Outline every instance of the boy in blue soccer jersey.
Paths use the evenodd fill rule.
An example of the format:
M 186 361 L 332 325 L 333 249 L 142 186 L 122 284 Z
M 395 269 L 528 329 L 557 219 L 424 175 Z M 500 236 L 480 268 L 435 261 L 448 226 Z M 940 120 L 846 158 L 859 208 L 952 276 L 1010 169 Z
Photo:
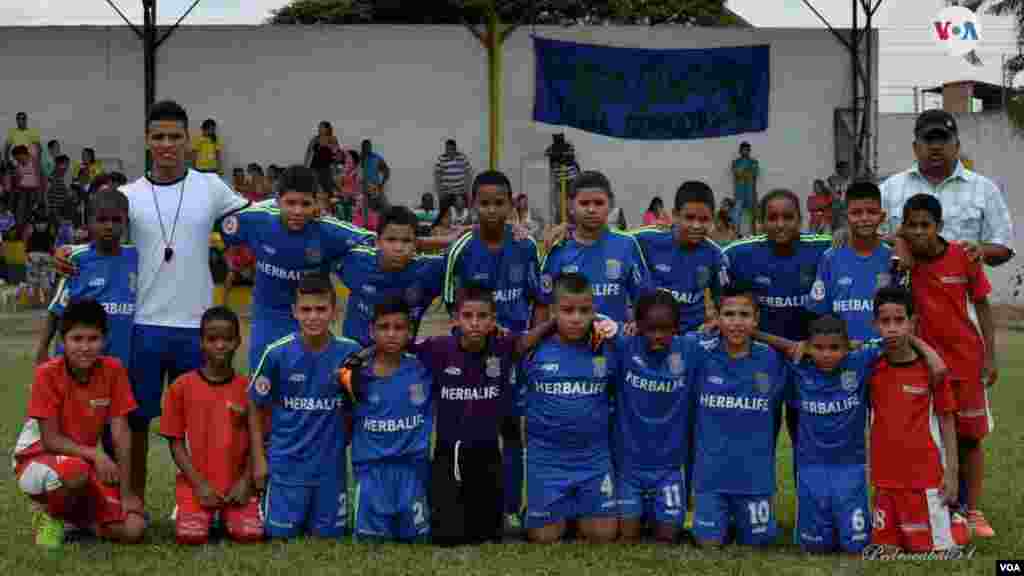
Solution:
M 523 364 L 528 388 L 526 393 L 527 481 L 527 506 L 526 523 L 528 538 L 533 542 L 550 543 L 561 540 L 569 520 L 576 519 L 580 536 L 591 542 L 609 542 L 617 536 L 617 507 L 610 449 L 610 385 L 617 378 L 618 367 L 607 343 L 594 345 L 592 341 L 595 297 L 591 286 L 583 275 L 570 273 L 559 277 L 554 286 L 554 313 L 558 333 L 544 340 Z
M 301 329 L 270 344 L 252 374 L 249 391 L 250 402 L 249 411 L 250 446 L 254 485 L 258 491 L 264 491 L 263 508 L 266 536 L 273 539 L 294 538 L 306 533 L 325 538 L 339 538 L 345 533 L 348 521 L 345 455 L 346 434 L 342 416 L 343 404 L 335 376 L 348 356 L 361 350 L 356 342 L 331 335 L 329 326 L 337 311 L 336 296 L 329 278 L 314 274 L 300 279 L 293 311 Z M 269 447 L 264 446 L 265 420 L 270 416 Z
M 673 215 L 676 223 L 671 230 L 654 227 L 641 228 L 632 234 L 641 248 L 650 271 L 652 285 L 669 291 L 681 305 L 679 333 L 683 334 L 697 329 L 704 324 L 707 312 L 713 309 L 713 300 L 717 295 L 724 273 L 722 250 L 708 236 L 713 223 L 715 204 L 713 192 L 707 184 L 697 181 L 686 181 L 677 190 Z
M 445 257 L 438 255 L 416 255 L 417 240 L 415 234 L 418 219 L 412 211 L 402 206 L 394 206 L 381 215 L 377 248 L 357 247 L 341 260 L 339 273 L 340 281 L 350 290 L 343 326 L 343 335 L 365 346 L 371 345 L 374 310 L 377 304 L 391 297 L 402 297 L 409 305 L 412 323 L 412 336 L 416 334 L 420 321 L 433 301 L 442 294 L 445 269 Z
M 61 279 L 50 306 L 45 326 L 36 349 L 36 364 L 40 365 L 49 359 L 49 347 L 68 302 L 87 298 L 99 302 L 107 313 L 109 327 L 103 354 L 117 358 L 126 368 L 130 366 L 132 333 L 134 318 L 138 256 L 134 245 L 121 245 L 122 233 L 128 222 L 128 198 L 118 190 L 106 189 L 93 196 L 90 205 L 90 229 L 91 243 L 72 248 L 70 259 L 80 271 L 75 277 Z M 62 345 L 58 341 L 57 353 L 62 354 Z
M 539 297 L 539 252 L 535 241 L 528 237 L 522 240 L 517 240 L 507 222 L 513 210 L 511 184 L 503 173 L 494 171 L 480 173 L 474 180 L 472 190 L 479 221 L 479 229 L 464 235 L 453 244 L 447 255 L 444 301 L 451 309 L 454 305 L 458 287 L 472 283 L 480 284 L 494 291 L 497 309 L 497 324 L 515 334 L 525 333 L 530 324 L 531 306 Z M 523 463 L 522 439 L 518 418 L 507 418 L 502 432 L 505 476 L 504 507 L 510 526 L 520 524 L 518 514 L 521 510 L 521 490 Z M 522 416 L 523 394 L 515 371 L 510 373 L 513 415 Z
M 374 350 L 363 366 L 357 366 L 341 379 L 341 387 L 352 407 L 352 464 L 355 483 L 353 536 L 360 540 L 377 540 L 421 542 L 429 538 L 431 525 L 428 491 L 430 476 L 430 439 L 433 417 L 432 372 L 415 356 L 407 352 L 414 330 L 413 311 L 401 297 L 392 296 L 375 305 L 372 331 Z
M 817 276 L 810 293 L 807 308 L 814 313 L 835 315 L 846 323 L 849 336 L 854 342 L 862 342 L 876 338 L 878 334 L 873 323 L 873 298 L 877 289 L 890 285 L 890 270 L 893 251 L 881 242 L 878 229 L 887 216 L 881 207 L 881 194 L 877 186 L 870 182 L 855 182 L 847 192 L 847 215 L 850 237 L 848 245 L 827 250 L 818 262 Z
M 298 326 L 292 312 L 297 286 L 304 275 L 314 272 L 324 274 L 358 245 L 373 244 L 375 233 L 329 217 L 317 218 L 318 208 L 315 196 L 319 186 L 316 175 L 311 169 L 301 166 L 292 166 L 286 170 L 276 184 L 277 198 L 252 205 L 223 219 L 220 224 L 219 230 L 226 246 L 248 245 L 256 257 L 252 307 L 253 311 L 249 350 L 249 368 L 253 370 L 267 345 L 298 330 Z
M 643 294 L 636 303 L 637 336 L 619 336 L 612 341 L 612 350 L 622 374 L 615 391 L 615 428 L 616 490 L 621 516 L 619 528 L 621 539 L 634 542 L 640 539 L 645 519 L 653 525 L 656 538 L 663 542 L 674 542 L 683 527 L 689 494 L 686 467 L 690 451 L 691 415 L 691 396 L 687 387 L 684 372 L 687 362 L 686 339 L 675 334 L 680 324 L 680 305 L 671 292 L 661 289 Z
M 614 197 L 609 180 L 600 172 L 584 172 L 573 181 L 571 198 L 576 228 L 564 239 L 551 248 L 542 262 L 541 291 L 534 312 L 538 322 L 547 319 L 554 300 L 554 279 L 563 274 L 579 274 L 586 278 L 594 292 L 595 311 L 617 322 L 627 322 L 630 305 L 649 284 L 649 272 L 640 247 L 631 235 L 607 227 L 608 214 L 614 203 Z
M 752 286 L 738 281 L 723 287 L 719 305 L 720 336 L 714 338 L 692 335 L 686 338 L 697 341 L 687 349 L 686 383 L 694 398 L 694 536 L 700 545 L 725 545 L 731 524 L 735 530 L 735 542 L 742 545 L 763 546 L 775 541 L 776 525 L 773 498 L 776 487 L 775 436 L 782 405 L 790 385 L 790 373 L 782 356 L 766 345 L 751 340 L 758 322 L 758 303 Z

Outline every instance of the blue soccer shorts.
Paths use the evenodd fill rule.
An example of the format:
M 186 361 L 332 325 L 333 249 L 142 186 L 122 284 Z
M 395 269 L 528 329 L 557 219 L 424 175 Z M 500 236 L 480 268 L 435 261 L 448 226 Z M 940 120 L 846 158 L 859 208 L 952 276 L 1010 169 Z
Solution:
M 381 540 L 411 542 L 429 537 L 431 522 L 428 496 L 431 471 L 429 459 L 418 460 L 362 463 L 352 466 L 356 484 L 354 499 L 354 538 L 361 540 Z
M 771 495 L 741 495 L 697 492 L 695 496 L 695 507 L 693 523 L 693 533 L 698 542 L 707 541 L 726 543 L 730 525 L 735 526 L 735 540 L 737 544 L 749 546 L 764 546 L 774 542 L 777 532 L 776 519 Z
M 133 394 L 138 407 L 129 417 L 133 428 L 147 427 L 151 420 L 160 416 L 165 376 L 170 383 L 181 375 L 200 368 L 202 362 L 199 328 L 188 328 L 140 325 L 135 325 L 133 332 L 132 343 L 131 380 Z
M 249 341 L 249 373 L 255 372 L 266 348 L 275 341 L 298 331 L 298 324 L 293 316 L 259 310 L 253 313 Z
M 565 467 L 531 461 L 528 450 L 526 475 L 527 491 L 525 528 L 538 528 L 574 518 L 583 519 L 603 517 L 613 517 L 618 515 L 618 504 L 615 493 L 615 483 L 610 463 L 597 469 L 586 472 L 569 470 Z
M 865 466 L 860 464 L 844 466 L 802 466 L 798 468 L 797 481 L 798 513 L 796 532 L 797 539 L 803 549 L 812 552 L 831 552 L 837 549 L 850 553 L 860 553 L 869 542 L 871 527 Z
M 677 467 L 673 469 L 653 470 L 620 470 L 617 476 L 617 494 L 620 516 L 625 519 L 638 519 L 643 518 L 657 523 L 683 527 L 686 518 L 687 492 L 683 470 Z
M 319 485 L 288 485 L 270 479 L 262 503 L 265 529 L 267 537 L 271 539 L 285 539 L 294 538 L 307 533 L 319 538 L 340 538 L 345 535 L 348 524 L 348 509 L 346 484 L 343 476 L 336 478 L 321 479 Z

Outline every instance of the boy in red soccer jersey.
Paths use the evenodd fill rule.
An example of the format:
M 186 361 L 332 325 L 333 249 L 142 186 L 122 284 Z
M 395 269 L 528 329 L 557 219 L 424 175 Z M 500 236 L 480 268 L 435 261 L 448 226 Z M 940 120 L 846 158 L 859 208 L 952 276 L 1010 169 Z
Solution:
M 986 388 L 994 383 L 996 373 L 994 324 L 988 298 L 991 288 L 981 263 L 971 261 L 961 246 L 947 242 L 940 235 L 943 223 L 942 206 L 936 197 L 920 193 L 907 200 L 903 213 L 903 230 L 916 263 L 911 271 L 911 290 L 920 321 L 917 331 L 920 337 L 939 352 L 949 368 L 958 407 L 956 418 L 960 460 L 961 486 L 966 487 L 966 506 L 969 523 L 975 536 L 987 538 L 995 535 L 978 506 L 982 495 L 984 471 L 984 456 L 980 441 L 990 432 L 993 425 Z M 977 315 L 977 327 L 969 313 L 971 303 Z
M 60 329 L 65 353 L 36 367 L 25 424 L 18 438 L 14 453 L 14 470 L 20 490 L 46 510 L 37 516 L 36 544 L 56 550 L 63 545 L 65 520 L 93 532 L 99 537 L 125 543 L 139 543 L 145 529 L 142 501 L 131 485 L 131 437 L 125 416 L 136 408 L 126 370 L 116 358 L 100 356 L 107 331 L 107 316 L 102 306 L 92 299 L 70 303 L 61 319 Z M 100 447 L 100 436 L 107 422 L 111 428 L 117 464 Z
M 161 422 L 161 432 L 170 442 L 172 456 L 179 470 L 176 481 L 176 537 L 179 544 L 199 545 L 208 542 L 213 517 L 219 513 L 229 539 L 239 542 L 262 541 L 264 531 L 257 498 L 252 489 L 249 448 L 247 379 L 233 372 L 233 357 L 240 344 L 239 318 L 226 306 L 207 309 L 201 320 L 200 343 L 205 363 L 200 369 L 180 376 L 169 389 Z
M 958 488 L 958 452 L 955 415 L 957 407 L 951 380 L 942 369 L 931 376 L 923 358 L 909 343 L 917 320 L 912 296 L 901 288 L 887 287 L 879 290 L 874 299 L 875 325 L 883 340 L 884 356 L 878 362 L 869 380 L 868 394 L 873 415 L 870 428 L 871 481 L 875 489 L 872 544 L 899 548 L 912 552 L 945 550 L 966 544 L 969 537 L 967 527 L 961 516 L 950 513 L 950 505 L 956 505 Z

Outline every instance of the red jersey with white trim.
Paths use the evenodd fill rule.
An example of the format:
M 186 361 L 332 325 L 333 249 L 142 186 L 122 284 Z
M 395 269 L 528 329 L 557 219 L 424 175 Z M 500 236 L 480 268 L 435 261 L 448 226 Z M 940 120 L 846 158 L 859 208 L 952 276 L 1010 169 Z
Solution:
M 939 415 L 956 411 L 956 404 L 950 380 L 946 378 L 937 388 L 931 388 L 929 372 L 922 357 L 907 363 L 894 363 L 883 357 L 877 364 L 869 382 L 869 395 L 873 414 L 870 435 L 870 451 L 872 484 L 878 488 L 912 490 L 921 490 L 941 487 L 945 464 L 944 449 L 939 427 Z
M 64 356 L 58 356 L 37 367 L 28 404 L 26 421 L 18 438 L 13 455 L 18 458 L 45 453 L 38 420 L 57 419 L 59 432 L 80 446 L 95 447 L 98 443 L 105 424 L 114 418 L 125 416 L 137 407 L 130 385 L 127 372 L 119 360 L 112 357 L 100 356 L 86 384 L 74 380 L 68 371 Z
M 985 358 L 984 343 L 978 329 L 970 318 L 968 301 L 973 302 L 987 297 L 991 291 L 991 286 L 980 262 L 971 262 L 961 245 L 947 243 L 943 253 L 935 259 L 918 261 L 912 270 L 911 285 L 914 304 L 918 322 L 918 335 L 941 355 L 948 366 L 953 378 L 979 382 Z

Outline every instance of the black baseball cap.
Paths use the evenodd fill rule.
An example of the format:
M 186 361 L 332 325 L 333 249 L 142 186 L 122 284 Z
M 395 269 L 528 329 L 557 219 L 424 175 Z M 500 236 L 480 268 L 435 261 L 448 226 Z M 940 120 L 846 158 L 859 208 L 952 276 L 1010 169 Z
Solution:
M 923 112 L 919 115 L 915 123 L 914 131 L 915 137 L 920 137 L 935 131 L 940 131 L 948 135 L 953 136 L 958 135 L 958 128 L 954 117 L 949 113 L 940 109 L 931 109 Z

